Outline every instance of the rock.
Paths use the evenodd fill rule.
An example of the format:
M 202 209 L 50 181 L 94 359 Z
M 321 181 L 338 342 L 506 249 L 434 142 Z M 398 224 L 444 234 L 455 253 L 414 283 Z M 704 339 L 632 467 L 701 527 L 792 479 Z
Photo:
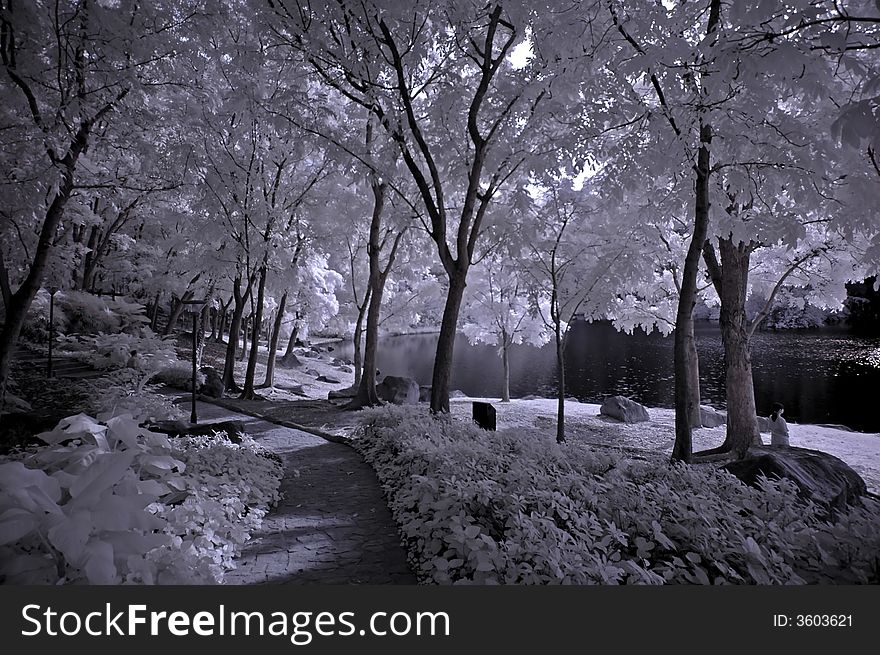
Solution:
M 419 402 L 420 392 L 418 383 L 412 378 L 397 376 L 385 376 L 381 383 L 377 385 L 376 390 L 380 399 L 396 404 L 403 405 L 417 404 Z
M 541 396 L 540 396 L 533 394 L 528 394 L 528 395 L 521 397 L 520 400 L 540 400 L 545 399 Z
M 817 426 L 822 427 L 848 432 L 856 432 L 853 429 L 841 424 L 834 424 L 824 423 L 822 424 L 816 424 Z
M 316 358 L 320 357 L 320 355 L 317 351 L 311 350 L 309 350 L 302 353 L 304 357 L 311 358 Z
M 432 386 L 430 385 L 421 385 L 419 388 L 419 402 L 429 402 L 431 394 Z
M 716 410 L 709 406 L 700 405 L 700 417 L 702 427 L 709 428 L 717 427 L 726 424 L 726 413 Z
M 463 392 L 459 390 L 455 389 L 456 390 L 451 390 L 449 393 L 449 398 L 467 398 L 468 396 Z
M 333 358 L 333 359 L 331 363 L 336 366 L 342 366 L 347 364 L 347 362 L 343 359 L 337 357 Z
M 306 375 L 308 375 L 316 378 L 321 376 L 322 374 L 317 371 L 314 369 L 310 368 L 305 371 Z
M 277 384 L 276 387 L 281 390 L 298 395 L 306 395 L 306 394 L 302 385 L 295 384 L 287 385 L 281 384 Z
M 302 366 L 302 362 L 295 354 L 291 352 L 290 354 L 284 356 L 277 361 L 278 364 L 283 367 L 292 368 Z
M 317 381 L 327 383 L 336 384 L 340 383 L 340 380 L 331 376 L 324 375 L 320 375 L 317 377 Z
M 824 452 L 789 446 L 751 446 L 744 459 L 727 464 L 722 467 L 747 484 L 756 486 L 760 475 L 770 478 L 785 478 L 793 481 L 798 489 L 798 495 L 804 499 L 808 499 L 833 512 L 857 503 L 867 492 L 866 484 L 859 474 L 841 460 Z
M 212 367 L 203 367 L 199 370 L 205 375 L 205 381 L 201 386 L 199 390 L 200 394 L 213 398 L 220 398 L 223 396 L 224 386 L 220 373 Z
M 613 396 L 605 399 L 600 408 L 600 414 L 605 415 L 626 423 L 633 423 L 649 421 L 650 417 L 645 407 L 638 403 L 628 398 L 621 396 Z
M 769 433 L 771 430 L 771 426 L 769 418 L 760 416 L 758 416 L 757 420 L 759 432 L 764 433 Z
M 347 399 L 351 399 L 356 395 L 357 391 L 357 387 L 352 386 L 347 388 L 336 390 L 331 390 L 328 394 L 328 400 Z
M 354 369 L 350 366 L 346 365 L 342 365 L 337 367 L 340 372 L 349 373 L 353 373 Z

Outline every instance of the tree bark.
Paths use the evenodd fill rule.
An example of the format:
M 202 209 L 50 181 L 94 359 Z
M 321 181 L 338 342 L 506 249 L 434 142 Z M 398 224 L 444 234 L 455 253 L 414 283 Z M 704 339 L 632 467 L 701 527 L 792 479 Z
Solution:
M 220 309 L 218 332 L 216 342 L 222 344 L 224 343 L 223 339 L 229 320 L 229 307 L 233 304 L 234 297 L 231 297 L 226 303 L 222 304 Z
M 264 262 L 260 269 L 255 312 L 252 321 L 252 327 L 251 346 L 247 364 L 244 387 L 244 389 L 241 395 L 241 399 L 249 400 L 254 399 L 255 395 L 254 386 L 254 381 L 258 356 L 265 296 L 265 289 L 267 274 L 267 264 Z
M 557 391 L 557 422 L 556 439 L 557 443 L 565 443 L 565 383 L 564 350 L 565 350 L 564 337 L 561 331 L 561 323 L 557 320 L 555 324 L 556 359 L 558 380 Z
M 385 199 L 386 184 L 378 182 L 374 177 L 371 183 L 374 201 L 367 249 L 369 261 L 369 283 L 368 287 L 369 301 L 368 306 L 363 370 L 355 396 L 347 407 L 353 409 L 377 405 L 380 403 L 376 389 L 376 362 L 378 347 L 379 322 L 385 283 L 393 263 L 396 249 L 399 242 L 399 236 L 395 241 L 386 267 L 383 272 L 380 259 L 382 244 L 380 237 L 381 222 Z
M 453 362 L 454 348 L 457 326 L 463 295 L 466 285 L 466 278 L 468 267 L 461 264 L 449 274 L 449 288 L 444 308 L 438 340 L 432 377 L 432 383 L 430 409 L 432 413 L 449 413 L 449 387 Z M 458 260 L 462 262 L 466 255 L 461 255 Z
M 299 366 L 301 363 L 293 351 L 298 337 L 299 329 L 299 323 L 295 313 L 294 323 L 286 346 L 285 353 L 280 362 L 282 366 L 288 367 Z
M 739 458 L 743 457 L 750 446 L 761 443 L 757 420 L 750 352 L 750 323 L 747 319 L 745 305 L 747 297 L 748 274 L 752 245 L 742 243 L 734 244 L 731 238 L 719 240 L 722 279 L 720 324 L 725 355 L 725 374 L 727 409 L 727 431 L 722 450 L 733 452 Z
M 364 303 L 358 307 L 358 313 L 353 336 L 353 345 L 354 381 L 353 385 L 355 388 L 359 387 L 363 368 L 363 359 L 362 346 L 364 327 L 364 322 L 369 304 L 371 293 L 369 285 L 365 294 Z
M 286 289 L 279 302 L 274 321 L 268 351 L 266 374 L 263 386 L 269 388 L 274 387 L 274 372 L 281 327 L 288 297 L 288 292 Z
M 501 402 L 510 402 L 509 382 L 510 378 L 509 356 L 510 340 L 509 336 L 505 330 L 502 330 L 502 340 L 501 349 L 503 373 Z
M 676 318 L 674 352 L 675 441 L 672 456 L 673 460 L 690 462 L 692 457 L 692 417 L 699 412 L 699 398 L 693 398 L 693 389 L 699 388 L 698 360 L 694 336 L 693 311 L 696 300 L 698 271 L 703 245 L 706 240 L 708 229 L 710 204 L 709 200 L 710 150 L 712 131 L 708 124 L 700 124 L 700 144 L 696 167 L 696 192 L 694 216 L 694 229 L 687 253 L 683 270 Z
M 223 381 L 225 391 L 241 391 L 234 379 L 234 369 L 238 344 L 238 337 L 241 330 L 243 316 L 246 302 L 251 292 L 252 280 L 248 280 L 248 286 L 243 294 L 241 288 L 242 280 L 240 273 L 234 280 L 233 289 L 233 309 L 230 326 L 224 365 Z
M 348 407 L 352 409 L 377 405 L 380 403 L 376 389 L 376 362 L 378 347 L 378 334 L 379 322 L 383 292 L 383 288 L 377 288 L 371 292 L 368 308 L 363 369 L 357 392 Z M 372 273 L 370 285 L 380 287 L 378 279 L 374 281 Z

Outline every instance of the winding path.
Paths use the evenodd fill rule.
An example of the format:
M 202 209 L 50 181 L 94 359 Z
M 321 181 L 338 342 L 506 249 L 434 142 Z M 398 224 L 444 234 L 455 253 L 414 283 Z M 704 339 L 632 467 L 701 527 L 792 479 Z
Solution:
M 199 401 L 197 407 L 200 423 L 221 420 L 240 420 L 253 439 L 281 456 L 284 468 L 284 477 L 281 484 L 282 500 L 265 518 L 261 530 L 254 534 L 238 561 L 238 569 L 226 573 L 226 584 L 416 584 L 416 578 L 411 572 L 393 520 L 374 472 L 350 446 L 331 442 L 299 430 L 281 426 Z

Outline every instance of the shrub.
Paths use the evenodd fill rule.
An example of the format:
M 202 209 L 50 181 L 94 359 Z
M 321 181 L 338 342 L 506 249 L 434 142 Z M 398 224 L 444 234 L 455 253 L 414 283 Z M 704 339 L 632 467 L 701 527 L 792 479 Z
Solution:
M 726 472 L 653 460 L 634 459 L 615 451 L 598 452 L 578 443 L 558 445 L 540 432 L 524 430 L 489 432 L 451 419 L 427 420 L 420 409 L 384 408 L 366 413 L 364 436 L 355 446 L 375 468 L 403 534 L 414 567 L 423 581 L 439 583 L 560 583 L 591 584 L 877 582 L 880 546 L 880 508 L 871 501 L 828 524 L 822 521 L 817 507 L 799 502 L 792 483 L 765 481 L 761 490 L 750 488 Z
M 53 431 L 39 435 L 49 445 L 25 460 L 0 463 L 0 575 L 5 583 L 42 584 L 87 582 L 93 584 L 140 583 L 209 583 L 221 581 L 224 571 L 232 566 L 232 559 L 275 499 L 282 472 L 277 464 L 259 455 L 250 439 L 235 447 L 217 438 L 209 444 L 214 456 L 191 457 L 186 445 L 174 444 L 166 437 L 140 428 L 130 416 L 118 416 L 102 423 L 82 414 L 63 420 Z M 211 475 L 210 461 L 217 458 L 237 474 L 224 477 Z M 258 482 L 244 481 L 243 471 L 259 470 Z
M 144 306 L 138 303 L 130 302 L 120 297 L 115 299 L 79 291 L 65 291 L 56 295 L 56 311 L 60 310 L 63 320 L 59 324 L 61 332 L 91 335 L 102 333 L 137 332 L 149 323 Z

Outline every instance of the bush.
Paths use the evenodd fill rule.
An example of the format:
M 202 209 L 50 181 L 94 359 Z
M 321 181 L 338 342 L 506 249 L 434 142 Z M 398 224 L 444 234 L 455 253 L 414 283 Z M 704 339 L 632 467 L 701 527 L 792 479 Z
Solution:
M 821 521 L 818 507 L 800 502 L 791 483 L 765 481 L 761 490 L 750 488 L 726 472 L 708 468 L 629 458 L 615 451 L 598 452 L 578 443 L 558 445 L 540 432 L 521 430 L 490 432 L 451 419 L 427 420 L 422 410 L 388 407 L 366 413 L 364 436 L 355 446 L 375 468 L 403 534 L 413 566 L 422 581 L 438 583 L 594 584 L 733 583 L 765 584 L 819 582 L 852 583 L 877 582 L 880 547 L 880 508 L 873 501 L 840 517 L 832 524 Z
M 93 335 L 103 333 L 135 333 L 150 323 L 143 305 L 118 298 L 114 299 L 78 291 L 65 291 L 56 295 L 56 311 L 60 310 L 62 321 L 58 323 L 60 332 Z
M 53 431 L 39 435 L 49 445 L 25 460 L 0 463 L 0 577 L 5 583 L 24 584 L 208 583 L 219 582 L 271 503 L 277 501 L 282 468 L 261 454 L 249 438 L 237 447 L 218 436 L 201 448 L 206 454 L 192 455 L 193 444 L 173 444 L 167 437 L 140 428 L 130 416 L 117 416 L 103 423 L 82 414 L 63 420 Z M 219 461 L 236 473 L 216 475 L 214 461 Z M 244 471 L 256 471 L 256 480 L 247 480 Z
M 101 334 L 90 336 L 67 336 L 58 338 L 58 349 L 59 353 L 79 360 L 97 369 L 112 369 L 125 367 L 129 360 L 131 351 L 136 351 L 138 362 L 137 369 L 150 377 L 166 368 L 179 366 L 183 364 L 177 357 L 174 340 L 156 335 L 146 327 L 139 336 L 125 333 Z

